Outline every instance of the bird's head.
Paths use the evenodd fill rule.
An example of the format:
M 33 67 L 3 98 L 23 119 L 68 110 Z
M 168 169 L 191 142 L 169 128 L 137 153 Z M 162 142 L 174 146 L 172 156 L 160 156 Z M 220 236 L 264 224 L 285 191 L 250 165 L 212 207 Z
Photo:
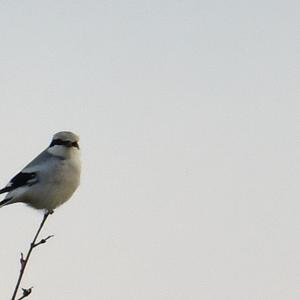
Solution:
M 62 131 L 55 134 L 54 135 L 50 144 L 48 148 L 48 152 L 55 156 L 66 157 L 68 156 L 75 151 L 79 151 L 79 136 L 69 131 Z

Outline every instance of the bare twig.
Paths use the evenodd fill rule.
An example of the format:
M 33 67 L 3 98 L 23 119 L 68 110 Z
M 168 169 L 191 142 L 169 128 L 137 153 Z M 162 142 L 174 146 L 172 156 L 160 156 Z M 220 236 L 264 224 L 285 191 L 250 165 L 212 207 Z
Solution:
M 53 211 L 47 211 L 44 215 L 41 223 L 35 235 L 33 240 L 30 245 L 30 247 L 25 257 L 25 259 L 23 253 L 21 253 L 20 263 L 21 265 L 19 276 L 12 296 L 11 300 L 15 300 L 17 295 L 18 290 L 20 286 L 25 270 L 31 254 L 34 248 L 42 244 L 46 243 L 46 241 L 50 238 L 54 236 L 52 235 L 51 235 L 43 239 L 38 242 L 36 242 L 41 231 L 49 215 L 53 213 Z M 23 290 L 23 294 L 18 300 L 24 299 L 26 297 L 30 295 L 32 291 L 32 287 L 28 289 L 21 289 Z
M 22 291 L 23 289 L 23 295 L 17 300 L 19 300 L 23 299 L 31 294 L 32 290 L 33 287 L 32 287 L 28 289 L 24 289 L 23 287 Z

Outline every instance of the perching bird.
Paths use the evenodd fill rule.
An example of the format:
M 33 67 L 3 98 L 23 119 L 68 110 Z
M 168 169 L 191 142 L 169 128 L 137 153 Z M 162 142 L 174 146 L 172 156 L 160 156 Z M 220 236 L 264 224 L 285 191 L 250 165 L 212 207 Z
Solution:
M 6 197 L 0 203 L 0 207 L 17 202 L 23 202 L 37 209 L 44 209 L 50 212 L 69 199 L 78 187 L 80 180 L 81 162 L 80 164 L 79 138 L 76 134 L 67 131 L 63 131 L 55 134 L 48 148 L 46 149 L 27 165 L 23 170 L 10 180 L 10 181 L 4 188 L 0 190 L 0 193 L 7 193 Z

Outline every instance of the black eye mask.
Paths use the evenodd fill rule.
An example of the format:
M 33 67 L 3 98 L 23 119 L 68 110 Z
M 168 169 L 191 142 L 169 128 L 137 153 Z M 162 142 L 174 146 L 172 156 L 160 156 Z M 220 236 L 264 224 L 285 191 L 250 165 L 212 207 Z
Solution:
M 79 149 L 79 147 L 78 142 L 74 142 L 58 139 L 53 139 L 49 147 L 52 147 L 56 145 L 62 145 L 69 148 L 74 147 L 78 149 Z

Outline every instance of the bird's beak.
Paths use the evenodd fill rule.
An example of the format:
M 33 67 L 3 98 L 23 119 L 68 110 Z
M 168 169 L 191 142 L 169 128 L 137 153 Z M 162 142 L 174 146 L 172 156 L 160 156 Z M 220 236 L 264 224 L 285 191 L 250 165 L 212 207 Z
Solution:
M 71 146 L 75 147 L 79 150 L 80 149 L 79 146 L 78 142 L 71 142 Z

